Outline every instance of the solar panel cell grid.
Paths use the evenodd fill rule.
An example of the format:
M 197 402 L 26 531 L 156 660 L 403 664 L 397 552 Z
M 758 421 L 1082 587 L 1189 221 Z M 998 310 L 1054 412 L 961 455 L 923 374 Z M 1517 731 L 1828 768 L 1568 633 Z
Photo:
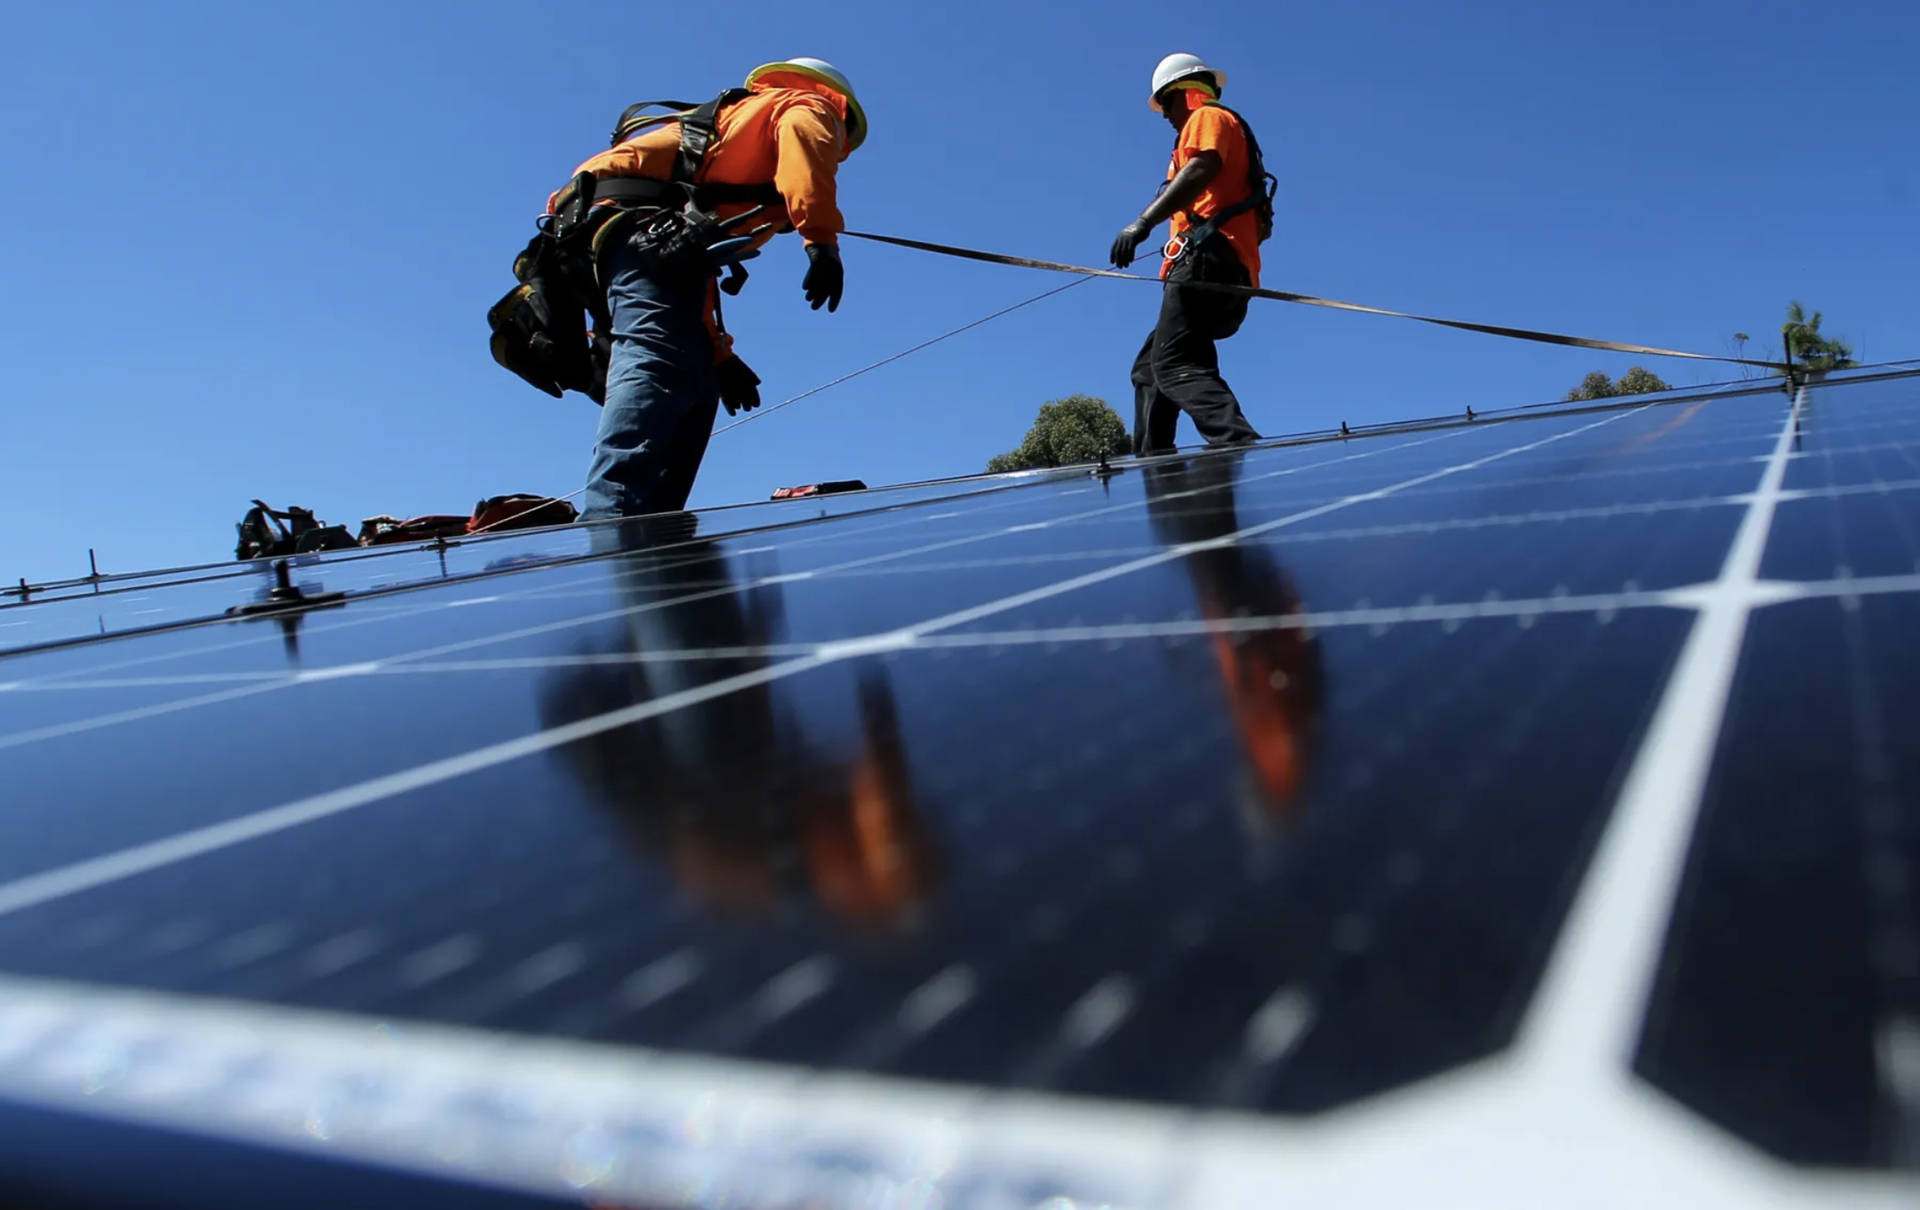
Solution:
M 178 1028 L 180 1047 L 222 1046 L 190 1030 L 200 999 L 272 1007 L 248 1029 L 295 1029 L 292 1008 L 485 1031 L 494 1040 L 574 1038 L 601 1054 L 746 1061 L 727 1088 L 798 1068 L 881 1082 L 817 1118 L 822 1139 L 884 1135 L 868 1104 L 980 1088 L 1037 1123 L 1029 1162 L 981 1141 L 1001 1176 L 941 1178 L 950 1205 L 990 1205 L 1009 1188 L 1201 1206 L 1333 1178 L 1352 1151 L 1296 1149 L 1287 1130 L 1342 1120 L 1361 1138 L 1429 1139 L 1423 1104 L 1451 1123 L 1519 1112 L 1587 1138 L 1690 1156 L 1694 1131 L 1653 1115 L 1654 1090 L 1783 1159 L 1874 1169 L 1910 1162 L 1916 1015 L 1909 774 L 1897 737 L 1914 712 L 1902 635 L 1915 599 L 1913 490 L 1850 466 L 1868 445 L 1901 457 L 1910 378 L 1816 386 L 1794 407 L 1776 390 L 1185 459 L 769 531 L 699 533 L 705 518 L 550 535 L 592 557 L 364 600 L 281 622 L 236 622 L 23 654 L 0 663 L 0 754 L 10 790 L 0 838 L 0 1028 L 11 996 L 32 1023 L 121 1011 L 69 983 L 162 991 L 158 1016 L 128 1003 L 125 1029 Z M 1098 1144 L 1077 1107 L 1119 1104 L 1156 1140 L 1188 1109 L 1255 1115 L 1200 1135 L 1178 1181 L 1159 1142 L 1102 1178 Z M 40 1043 L 0 1054 L 0 1090 L 59 1101 L 27 1053 L 60 1053 Z M 593 1102 L 563 1056 L 517 1075 L 578 1106 Z M 1551 1151 L 1548 1199 L 1586 1188 L 1579 1151 Z M 495 1156 L 456 1173 L 543 1190 L 536 1171 Z M 1676 1159 L 1675 1205 L 1719 1179 Z M 1811 1200 L 1873 1191 L 1859 1183 L 1799 1187 Z M 667 1075 L 620 1095 L 671 1099 Z M 1488 1173 L 1509 1153 L 1497 1130 L 1484 1139 Z M 603 1191 L 656 1188 L 609 1168 Z
M 1917 1125 L 1913 1066 L 1920 1027 L 1920 901 L 1912 894 L 1920 861 L 1920 764 L 1901 733 L 1920 708 L 1920 658 L 1906 639 L 1920 613 L 1920 598 L 1904 595 L 1854 601 L 1810 600 L 1766 610 L 1753 625 L 1669 944 L 1668 962 L 1636 1065 L 1647 1077 L 1715 1121 L 1785 1158 L 1813 1164 L 1912 1164 Z

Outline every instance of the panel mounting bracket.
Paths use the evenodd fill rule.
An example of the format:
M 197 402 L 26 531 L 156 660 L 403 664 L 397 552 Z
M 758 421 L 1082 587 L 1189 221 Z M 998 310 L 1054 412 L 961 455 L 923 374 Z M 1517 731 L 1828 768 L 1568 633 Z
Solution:
M 318 593 L 309 594 L 291 582 L 289 563 L 285 558 L 274 561 L 273 567 L 276 583 L 265 600 L 232 606 L 226 611 L 228 616 L 239 617 L 260 616 L 316 607 L 343 604 L 346 598 L 346 592 Z

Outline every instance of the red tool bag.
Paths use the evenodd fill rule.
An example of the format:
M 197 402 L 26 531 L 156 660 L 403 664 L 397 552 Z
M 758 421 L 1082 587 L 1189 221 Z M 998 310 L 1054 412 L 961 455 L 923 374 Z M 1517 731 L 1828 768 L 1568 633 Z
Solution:
M 570 502 L 532 494 L 521 493 L 486 498 L 477 503 L 470 519 L 465 520 L 465 532 L 472 533 L 481 531 L 494 532 L 567 524 L 577 519 L 577 511 Z
M 829 481 L 816 484 L 776 489 L 770 498 L 773 500 L 795 499 L 846 492 L 866 490 L 865 482 L 858 480 L 846 480 L 844 481 Z
M 468 517 L 452 515 L 425 515 L 404 520 L 385 515 L 367 518 L 363 521 L 358 536 L 360 546 L 374 546 L 421 541 L 431 541 L 437 538 L 461 536 L 467 533 Z

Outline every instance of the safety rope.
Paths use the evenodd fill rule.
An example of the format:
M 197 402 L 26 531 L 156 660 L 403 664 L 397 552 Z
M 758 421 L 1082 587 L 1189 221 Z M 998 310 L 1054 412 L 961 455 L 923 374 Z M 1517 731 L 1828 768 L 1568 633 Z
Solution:
M 1099 277 L 1156 283 L 1161 279 L 1115 270 L 1067 264 L 880 234 L 848 231 L 847 237 L 979 262 L 1073 274 L 1076 280 L 1021 301 L 926 340 L 771 405 L 752 410 L 713 431 L 715 437 L 980 326 Z M 1409 320 L 1506 338 L 1572 347 L 1664 357 L 1717 362 L 1792 372 L 1786 363 L 1700 353 L 1424 315 L 1298 293 L 1222 283 L 1183 280 L 1181 286 L 1244 296 Z M 583 487 L 564 496 L 548 498 L 543 504 L 569 501 L 585 492 Z M 480 535 L 519 514 L 515 514 L 470 532 L 469 537 Z
M 1083 277 L 1077 280 L 1033 296 L 965 324 L 772 405 L 755 410 L 713 431 L 716 436 L 804 399 L 846 382 L 996 319 L 1085 283 L 1089 278 Z
M 1532 342 L 1654 356 L 1729 363 L 1790 372 L 1786 363 L 1713 355 L 1520 328 L 1414 314 L 1396 310 L 1290 292 L 1223 283 L 1183 280 L 1181 286 L 1244 296 L 1411 320 L 1455 329 Z M 1152 282 L 1159 280 L 1123 272 L 1013 256 L 893 236 L 851 231 L 843 233 L 850 237 L 973 261 L 1095 277 Z

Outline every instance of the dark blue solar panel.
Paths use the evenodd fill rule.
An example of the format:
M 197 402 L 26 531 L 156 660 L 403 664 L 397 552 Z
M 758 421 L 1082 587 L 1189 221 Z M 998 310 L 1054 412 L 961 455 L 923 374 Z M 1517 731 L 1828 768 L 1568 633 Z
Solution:
M 1920 385 L 1909 377 L 1811 391 L 1803 440 L 1792 455 L 1784 483 L 1788 496 L 1781 504 L 1762 571 L 1767 577 L 1790 580 L 1826 580 L 1835 578 L 1910 575 L 1920 571 Z
M 0 1090 L 48 1087 L 5 1047 L 9 988 L 136 987 L 200 1001 L 298 1008 L 586 1043 L 606 1062 L 635 1049 L 881 1078 L 914 1088 L 1064 1095 L 1058 1106 L 1126 1104 L 1169 1129 L 1190 1109 L 1245 1111 L 1285 1150 L 1287 1122 L 1356 1121 L 1494 1058 L 1516 1083 L 1542 1063 L 1560 1071 L 1589 1010 L 1631 1023 L 1640 1075 L 1708 1120 L 1788 1159 L 1869 1168 L 1902 1164 L 1917 1004 L 1894 942 L 1917 925 L 1899 868 L 1911 839 L 1897 735 L 1914 711 L 1897 648 L 1920 582 L 1903 539 L 1920 496 L 1885 479 L 1805 469 L 1901 442 L 1913 378 L 1820 385 L 1795 410 L 1779 387 L 1319 443 L 1206 454 L 764 530 L 698 517 L 530 535 L 455 551 L 526 555 L 526 566 L 366 597 L 288 618 L 228 621 L 19 654 L 0 661 Z M 1596 873 L 1624 793 L 1672 782 L 1681 825 L 1699 796 L 1659 745 L 1708 751 L 1720 739 L 1691 854 Z M 1046 1195 L 1138 1195 L 1138 1177 L 1037 1126 L 1062 1169 L 993 1180 Z M 1580 1115 L 1618 1095 L 1628 1036 L 1596 1036 L 1582 1080 L 1558 1075 L 1542 1111 Z M 1678 902 L 1669 939 L 1608 941 L 1592 986 L 1560 943 Z M 307 568 L 328 591 L 364 587 L 365 557 Z M 1711 682 L 1739 658 L 1724 730 Z M 237 584 L 171 586 L 200 610 Z M 984 1194 L 951 1175 L 950 1205 L 997 1205 Z M 475 1159 L 454 1174 L 505 1180 Z M 1670 1128 L 1640 1099 L 1645 1131 Z M 1636 986 L 1656 985 L 1644 1024 Z
M 1920 661 L 1910 637 L 1920 619 L 1919 494 L 1899 482 L 1920 470 L 1920 429 L 1913 421 L 1920 383 L 1897 379 L 1811 390 L 1762 568 L 1763 576 L 1816 583 L 1814 596 L 1757 611 L 1750 628 L 1671 935 L 1669 955 L 1637 1058 L 1640 1073 L 1717 1123 L 1786 1159 L 1820 1165 L 1913 1165 L 1920 1055 L 1920 770 L 1911 736 L 1920 708 Z

